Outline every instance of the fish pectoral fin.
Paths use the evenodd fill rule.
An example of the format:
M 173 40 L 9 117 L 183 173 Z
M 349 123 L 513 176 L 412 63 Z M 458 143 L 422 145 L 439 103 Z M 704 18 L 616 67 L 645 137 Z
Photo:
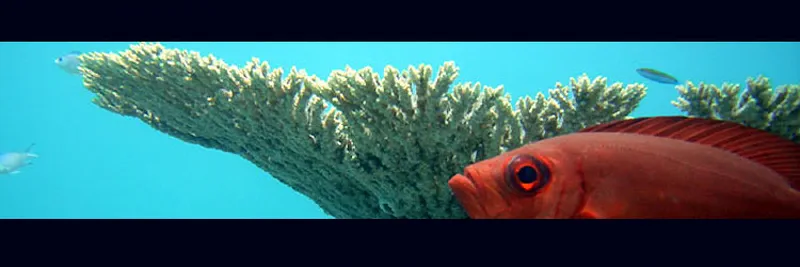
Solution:
M 580 212 L 574 216 L 573 215 L 573 219 L 597 219 L 599 218 L 597 214 L 593 212 L 589 211 L 582 211 Z
M 18 171 L 13 171 L 9 173 L 9 174 L 13 175 L 18 174 L 22 171 L 16 170 Z

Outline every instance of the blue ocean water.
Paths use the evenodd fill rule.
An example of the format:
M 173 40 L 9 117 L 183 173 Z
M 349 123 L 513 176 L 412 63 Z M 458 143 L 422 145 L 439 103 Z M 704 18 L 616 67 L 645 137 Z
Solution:
M 185 143 L 153 129 L 144 123 L 103 110 L 90 102 L 92 94 L 83 88 L 79 77 L 68 74 L 54 65 L 55 58 L 74 50 L 81 51 L 117 52 L 127 49 L 131 43 L 19 43 L 0 43 L 0 72 L 4 76 L 0 81 L 0 152 L 18 151 L 35 142 L 33 151 L 41 156 L 17 175 L 0 175 L 0 218 L 329 218 L 312 201 L 278 182 L 249 162 L 237 156 Z M 570 78 L 586 73 L 593 78 L 599 75 L 609 77 L 609 82 L 644 83 L 649 87 L 647 96 L 633 116 L 676 115 L 681 113 L 669 103 L 678 96 L 673 86 L 650 82 L 634 72 L 636 68 L 651 67 L 672 74 L 682 81 L 717 83 L 730 82 L 744 84 L 746 78 L 764 74 L 776 85 L 800 83 L 800 43 L 616 43 L 610 42 L 554 43 L 323 43 L 240 43 L 164 42 L 165 47 L 199 51 L 202 55 L 212 54 L 230 64 L 242 65 L 254 56 L 286 70 L 296 66 L 325 79 L 331 71 L 349 66 L 358 69 L 369 66 L 381 73 L 387 64 L 403 69 L 423 63 L 433 65 L 435 69 L 444 62 L 452 60 L 461 68 L 457 82 L 477 82 L 490 86 L 502 85 L 514 98 L 544 92 L 558 82 L 567 84 Z

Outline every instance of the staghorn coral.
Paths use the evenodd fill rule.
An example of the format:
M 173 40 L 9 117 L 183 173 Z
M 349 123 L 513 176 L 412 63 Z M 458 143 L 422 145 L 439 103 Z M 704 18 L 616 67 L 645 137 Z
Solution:
M 747 81 L 747 87 L 742 91 L 740 85 L 724 83 L 721 88 L 714 85 L 708 85 L 701 82 L 696 87 L 692 82 L 676 87 L 680 95 L 672 104 L 690 116 L 710 118 L 732 121 L 745 125 L 765 130 L 784 137 L 795 142 L 800 142 L 800 85 L 785 85 L 773 90 L 768 78 L 761 76 L 754 79 L 750 77 Z
M 516 109 L 502 87 L 482 87 L 479 83 L 454 84 L 459 69 L 451 62 L 446 62 L 434 77 L 431 66 L 410 67 L 402 72 L 390 66 L 386 67 L 382 78 L 370 69 L 333 71 L 326 82 L 293 67 L 286 77 L 281 68 L 274 69 L 255 58 L 239 69 L 211 56 L 201 57 L 198 53 L 165 48 L 159 44 L 141 43 L 119 53 L 89 53 L 80 56 L 85 87 L 97 95 L 93 102 L 104 109 L 126 116 L 136 117 L 158 130 L 187 142 L 240 155 L 288 186 L 312 199 L 326 212 L 336 218 L 466 218 L 447 187 L 447 179 L 470 163 L 493 156 L 531 141 L 571 132 L 587 125 L 626 117 L 645 95 L 645 86 L 638 84 L 623 86 L 620 82 L 608 86 L 605 78 L 590 79 L 585 75 L 571 81 L 568 87 L 558 83 L 547 98 L 544 94 L 518 99 Z
M 622 83 L 615 83 L 608 87 L 607 78 L 599 77 L 590 82 L 586 74 L 576 79 L 571 77 L 569 88 L 556 82 L 556 88 L 549 90 L 550 98 L 546 98 L 543 94 L 537 93 L 535 100 L 528 97 L 518 100 L 517 105 L 521 112 L 520 119 L 525 131 L 524 138 L 525 143 L 577 131 L 588 126 L 609 121 L 630 118 L 628 115 L 636 109 L 639 103 L 645 96 L 646 91 L 644 86 L 640 84 L 633 84 L 623 87 Z M 522 145 L 516 142 L 514 146 Z

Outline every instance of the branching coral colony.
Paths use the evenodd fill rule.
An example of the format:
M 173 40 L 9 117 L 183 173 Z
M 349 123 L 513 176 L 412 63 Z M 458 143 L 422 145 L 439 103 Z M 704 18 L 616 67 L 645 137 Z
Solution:
M 474 83 L 454 84 L 459 69 L 451 62 L 446 62 L 435 76 L 430 65 L 402 70 L 387 66 L 382 77 L 369 68 L 333 71 L 326 82 L 293 67 L 287 74 L 255 59 L 239 69 L 211 56 L 203 57 L 198 53 L 164 48 L 159 44 L 140 43 L 121 53 L 89 53 L 81 56 L 85 87 L 97 95 L 93 102 L 105 109 L 126 116 L 136 117 L 158 130 L 187 142 L 240 155 L 292 188 L 314 200 L 324 211 L 336 218 L 462 218 L 467 217 L 447 188 L 447 179 L 469 163 L 487 158 L 535 140 L 572 132 L 588 125 L 627 117 L 645 96 L 646 88 L 640 84 L 609 83 L 602 76 L 591 80 L 585 75 L 571 79 L 568 86 L 558 84 L 548 93 L 519 99 L 513 108 L 511 97 L 500 87 L 494 88 Z M 689 115 L 734 120 L 774 132 L 798 141 L 799 101 L 797 86 L 784 86 L 773 92 L 766 77 L 750 81 L 742 97 L 738 99 L 739 87 L 735 85 L 713 86 L 688 84 L 679 88 L 681 95 L 675 105 Z
M 702 117 L 733 121 L 749 126 L 765 130 L 779 135 L 796 142 L 800 142 L 800 85 L 785 85 L 773 90 L 768 78 L 764 77 L 748 78 L 746 89 L 742 90 L 739 84 L 723 84 L 722 88 L 702 83 L 696 86 L 688 81 L 686 85 L 677 87 L 680 96 L 678 100 L 671 103 L 690 116 Z

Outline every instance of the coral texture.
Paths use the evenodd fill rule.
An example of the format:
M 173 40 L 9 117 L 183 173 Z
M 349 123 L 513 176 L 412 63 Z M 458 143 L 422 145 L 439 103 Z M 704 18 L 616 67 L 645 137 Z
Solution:
M 294 67 L 287 73 L 255 58 L 242 67 L 231 66 L 212 56 L 202 56 L 196 52 L 165 48 L 159 44 L 140 43 L 118 53 L 88 53 L 80 56 L 85 87 L 97 95 L 92 101 L 104 109 L 126 116 L 136 117 L 158 130 L 187 142 L 239 155 L 255 164 L 283 183 L 313 200 L 326 212 L 335 218 L 466 218 L 447 186 L 447 180 L 470 163 L 494 156 L 532 141 L 573 132 L 589 125 L 628 117 L 647 93 L 643 84 L 608 83 L 605 77 L 590 78 L 586 75 L 570 79 L 569 85 L 556 84 L 547 96 L 541 93 L 520 98 L 514 105 L 501 86 L 493 88 L 475 83 L 455 83 L 459 70 L 453 62 L 445 62 L 435 75 L 431 66 L 422 65 L 401 70 L 386 65 L 382 77 L 368 67 L 358 70 L 347 68 L 332 72 L 326 82 Z M 730 120 L 770 131 L 797 141 L 800 122 L 798 86 L 783 86 L 773 92 L 767 78 L 750 79 L 741 97 L 738 85 L 712 86 L 688 84 L 678 87 L 681 97 L 672 103 L 688 115 Z
M 702 82 L 696 85 L 691 82 L 677 87 L 680 97 L 671 103 L 689 116 L 709 118 L 732 121 L 748 126 L 765 130 L 796 142 L 800 142 L 800 85 L 783 85 L 773 90 L 772 86 L 768 78 L 761 76 L 755 78 L 749 78 L 746 83 L 746 88 L 741 90 L 741 85 L 726 83 L 720 88 L 714 85 L 708 85 Z

